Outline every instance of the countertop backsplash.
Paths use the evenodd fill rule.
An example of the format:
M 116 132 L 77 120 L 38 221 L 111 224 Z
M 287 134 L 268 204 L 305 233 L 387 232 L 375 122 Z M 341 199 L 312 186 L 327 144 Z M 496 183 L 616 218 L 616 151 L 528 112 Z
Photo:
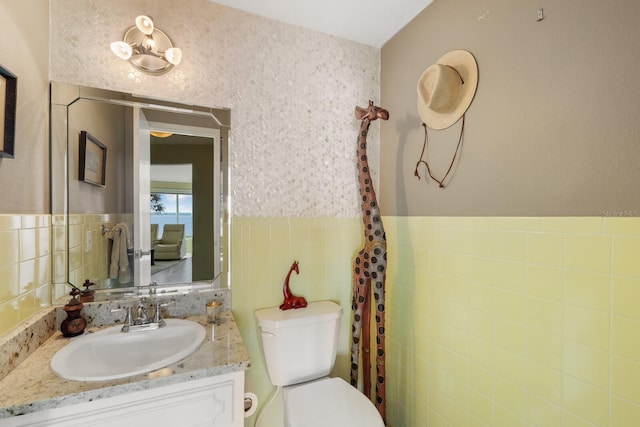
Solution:
M 61 322 L 66 316 L 66 312 L 60 307 L 52 307 L 42 311 L 7 334 L 0 338 L 0 380 L 4 377 L 36 350 L 40 345 L 52 336 L 54 332 L 58 330 Z M 184 294 L 158 295 L 148 299 L 148 303 L 155 304 L 154 300 L 167 305 L 162 308 L 163 316 L 167 318 L 181 318 L 206 313 L 206 303 L 213 300 L 221 301 L 224 312 L 231 309 L 231 295 L 228 289 L 219 290 L 193 291 Z M 90 303 L 85 303 L 81 313 L 87 320 L 89 326 L 101 326 L 123 322 L 125 315 L 124 311 L 118 309 L 134 304 L 136 297 L 121 300 Z
M 192 291 L 188 293 L 165 295 L 147 296 L 147 304 L 154 305 L 157 301 L 163 305 L 162 314 L 164 318 L 179 318 L 206 313 L 206 303 L 213 300 L 221 301 L 224 312 L 231 309 L 230 291 L 228 289 L 220 290 Z M 100 326 L 121 323 L 125 317 L 125 311 L 120 309 L 137 304 L 138 297 L 129 297 L 121 300 L 85 303 L 82 312 L 89 326 Z M 60 306 L 56 311 L 57 321 L 58 326 L 66 316 L 66 312 Z

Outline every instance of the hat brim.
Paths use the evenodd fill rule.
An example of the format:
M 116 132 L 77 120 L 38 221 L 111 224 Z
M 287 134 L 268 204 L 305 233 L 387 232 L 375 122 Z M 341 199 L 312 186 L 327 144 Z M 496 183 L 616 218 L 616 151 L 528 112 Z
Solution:
M 429 108 L 419 95 L 417 105 L 418 113 L 423 122 L 429 127 L 436 130 L 448 128 L 460 119 L 466 112 L 474 98 L 478 82 L 478 69 L 476 60 L 470 52 L 463 50 L 454 50 L 447 53 L 438 59 L 436 63 L 449 66 L 455 69 L 459 74 L 462 79 L 463 83 L 458 94 L 458 100 L 453 108 L 446 113 L 438 113 Z M 426 73 L 423 73 L 418 82 L 419 86 Z

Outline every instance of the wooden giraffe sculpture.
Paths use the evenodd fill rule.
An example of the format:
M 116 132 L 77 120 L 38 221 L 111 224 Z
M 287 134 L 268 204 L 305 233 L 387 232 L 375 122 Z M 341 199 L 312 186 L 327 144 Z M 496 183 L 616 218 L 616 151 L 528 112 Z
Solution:
M 375 302 L 377 340 L 376 363 L 376 398 L 374 402 L 382 418 L 386 423 L 385 347 L 384 327 L 385 297 L 384 291 L 387 255 L 385 234 L 367 160 L 367 136 L 370 123 L 377 119 L 387 120 L 390 115 L 387 111 L 374 105 L 371 100 L 367 109 L 356 107 L 355 114 L 357 119 L 362 121 L 358 137 L 357 161 L 359 186 L 363 216 L 365 240 L 364 246 L 359 252 L 354 261 L 354 276 L 352 309 L 354 313 L 352 328 L 351 369 L 351 384 L 357 388 L 358 380 L 359 350 L 361 345 L 363 353 L 363 378 L 364 394 L 371 400 L 370 320 L 371 314 L 371 288 L 373 287 Z

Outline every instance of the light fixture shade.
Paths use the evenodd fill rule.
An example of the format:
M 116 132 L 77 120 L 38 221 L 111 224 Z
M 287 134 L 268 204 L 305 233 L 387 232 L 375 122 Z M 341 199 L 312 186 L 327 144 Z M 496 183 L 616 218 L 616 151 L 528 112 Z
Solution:
M 151 18 L 145 15 L 141 15 L 135 18 L 135 22 L 136 26 L 140 31 L 146 35 L 151 35 L 155 29 L 153 21 Z
M 111 49 L 114 54 L 120 58 L 124 60 L 128 60 L 132 55 L 132 47 L 128 44 L 123 41 L 117 41 L 111 43 Z
M 150 131 L 150 135 L 151 135 L 158 138 L 165 138 L 169 137 L 173 135 L 174 134 L 170 132 L 158 131 Z
M 182 52 L 180 48 L 178 48 L 172 47 L 165 52 L 165 57 L 168 62 L 174 65 L 178 65 L 181 61 L 182 57 Z

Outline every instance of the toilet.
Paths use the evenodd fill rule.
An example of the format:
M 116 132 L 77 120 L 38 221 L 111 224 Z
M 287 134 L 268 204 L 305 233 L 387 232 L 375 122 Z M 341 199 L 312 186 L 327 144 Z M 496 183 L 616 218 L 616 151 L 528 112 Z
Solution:
M 257 310 L 255 314 L 260 330 L 264 356 L 270 381 L 274 386 L 283 387 L 284 413 L 284 427 L 385 427 L 382 419 L 375 407 L 362 393 L 340 378 L 328 378 L 334 366 L 337 349 L 342 308 L 331 301 L 310 302 L 305 308 L 283 310 L 276 307 Z

